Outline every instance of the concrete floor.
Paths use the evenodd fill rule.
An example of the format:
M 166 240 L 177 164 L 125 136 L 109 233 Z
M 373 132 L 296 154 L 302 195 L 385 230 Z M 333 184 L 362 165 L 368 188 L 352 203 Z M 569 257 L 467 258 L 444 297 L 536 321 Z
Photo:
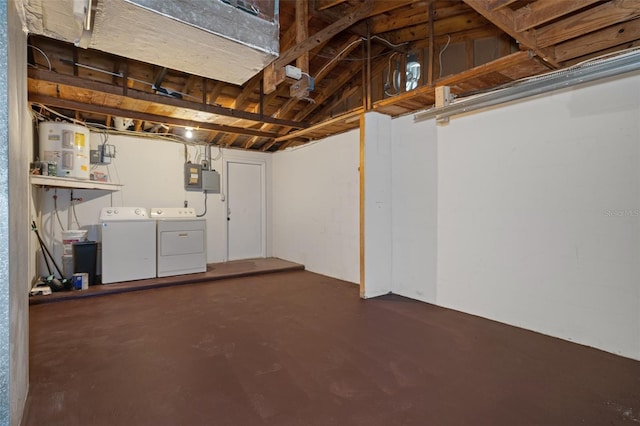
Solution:
M 294 271 L 36 305 L 30 306 L 31 354 L 31 385 L 23 425 L 107 426 L 126 425 L 304 426 L 483 425 L 640 425 L 640 363 L 576 344 L 396 296 L 361 301 L 355 285 L 304 271 Z

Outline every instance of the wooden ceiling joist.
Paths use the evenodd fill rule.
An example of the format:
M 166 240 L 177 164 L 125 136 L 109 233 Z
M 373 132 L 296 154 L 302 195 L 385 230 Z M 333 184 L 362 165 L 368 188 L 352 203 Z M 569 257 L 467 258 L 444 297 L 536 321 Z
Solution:
M 370 19 L 370 30 L 372 34 L 376 34 L 385 33 L 407 27 L 423 24 L 428 21 L 428 15 L 423 12 L 421 13 L 411 6 L 408 6 L 393 14 L 380 14 Z
M 262 74 L 258 74 L 250 79 L 243 87 L 242 91 L 238 97 L 234 100 L 230 107 L 230 108 L 235 109 L 241 109 L 246 100 L 260 87 L 260 83 L 262 79 Z
M 519 0 L 486 0 L 487 6 L 488 9 L 493 11 L 498 10 L 502 8 L 504 8 L 514 3 Z
M 456 33 L 463 33 L 478 28 L 484 27 L 488 24 L 487 20 L 473 11 L 470 11 L 464 14 L 453 16 L 437 20 L 433 22 L 434 32 L 435 35 L 445 34 L 452 38 Z M 424 23 L 411 27 L 404 28 L 384 34 L 384 37 L 392 43 L 397 44 L 422 40 L 426 41 L 429 36 L 429 26 L 425 24 L 429 21 L 425 19 Z M 458 31 L 463 27 L 465 31 Z
M 366 17 L 370 13 L 372 6 L 372 0 L 366 0 L 364 3 L 352 12 L 346 15 L 341 19 L 326 27 L 324 29 L 303 41 L 297 44 L 287 51 L 281 54 L 279 58 L 274 63 L 274 68 L 281 68 L 288 64 L 303 54 L 311 50 L 353 24 Z
M 327 135 L 323 130 L 331 126 L 340 125 L 343 129 L 343 131 L 354 128 L 359 127 L 359 122 L 358 117 L 364 112 L 364 108 L 359 108 L 346 114 L 322 122 L 304 129 L 281 136 L 275 139 L 274 142 L 276 143 L 288 141 L 292 139 L 300 138 L 314 134 L 314 139 L 316 134 Z
M 247 128 L 236 127 L 211 123 L 188 120 L 136 111 L 96 105 L 91 105 L 77 101 L 48 96 L 38 95 L 29 95 L 29 102 L 61 108 L 100 114 L 131 118 L 135 120 L 141 120 L 158 123 L 164 123 L 178 126 L 199 128 L 214 131 L 231 134 L 242 134 L 251 136 L 270 137 L 278 136 L 273 133 Z
M 640 16 L 640 1 L 636 0 L 621 0 L 617 1 L 611 1 L 566 18 L 554 23 L 532 31 L 539 49 L 560 43 L 591 32 L 596 31 L 614 24 L 637 18 Z
M 351 35 L 344 43 L 340 45 L 336 48 L 337 52 L 336 56 L 328 60 L 323 64 L 321 68 L 314 73 L 315 82 L 317 84 L 325 78 L 338 64 L 341 58 L 348 56 L 358 45 L 357 41 L 361 40 L 360 36 L 356 35 Z
M 464 2 L 484 17 L 520 43 L 524 47 L 532 50 L 544 60 L 550 63 L 554 67 L 558 69 L 559 65 L 553 58 L 552 52 L 542 49 L 538 46 L 537 41 L 529 32 L 520 32 L 515 29 L 515 22 L 514 13 L 509 7 L 500 8 L 496 8 L 484 0 L 464 0 Z M 494 4 L 500 0 L 496 0 L 491 4 Z
M 316 0 L 316 10 L 320 10 L 319 11 L 327 9 L 343 3 L 347 1 L 348 0 Z
M 565 0 L 561 1 L 555 0 L 537 0 L 537 1 L 527 5 L 514 12 L 515 26 L 515 30 L 519 32 L 525 31 L 566 15 L 570 13 L 584 8 L 590 5 L 602 1 L 600 0 Z
M 257 114 L 236 109 L 226 108 L 216 105 L 203 104 L 186 100 L 129 89 L 126 97 L 151 103 L 177 108 L 182 108 L 205 112 L 211 114 L 247 120 L 255 122 L 265 122 L 297 128 L 303 128 L 307 125 L 304 123 L 261 116 Z M 52 71 L 33 69 L 28 69 L 29 79 L 64 85 L 90 91 L 124 97 L 122 94 L 122 87 L 57 73 Z
M 555 46 L 555 57 L 556 61 L 562 62 L 587 55 L 593 52 L 597 52 L 606 53 L 606 50 L 612 47 L 625 44 L 640 39 L 640 19 L 631 21 L 612 26 L 599 31 L 594 32 L 585 36 L 573 39 Z
M 374 0 L 369 13 L 366 17 L 372 17 L 389 12 L 394 10 L 398 10 L 411 5 L 417 1 L 415 0 Z M 344 13 L 331 10 L 326 10 L 322 13 L 315 15 L 320 19 L 327 23 L 331 23 L 342 18 Z M 359 35 L 366 38 L 370 32 L 365 22 L 359 22 L 349 27 L 349 32 Z

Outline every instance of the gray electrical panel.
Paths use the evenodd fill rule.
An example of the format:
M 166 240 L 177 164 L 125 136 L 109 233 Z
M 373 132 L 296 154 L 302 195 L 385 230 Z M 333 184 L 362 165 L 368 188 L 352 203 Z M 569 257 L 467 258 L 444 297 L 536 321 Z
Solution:
M 184 182 L 186 190 L 202 190 L 202 168 L 200 164 L 186 163 L 184 169 Z
M 220 175 L 216 170 L 210 171 L 206 170 L 202 170 L 202 190 L 209 193 L 220 194 Z

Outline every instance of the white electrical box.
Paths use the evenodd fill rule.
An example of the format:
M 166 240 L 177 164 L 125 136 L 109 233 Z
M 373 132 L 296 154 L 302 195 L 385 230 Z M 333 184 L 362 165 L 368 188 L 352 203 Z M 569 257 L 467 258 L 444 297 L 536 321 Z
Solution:
M 302 79 L 302 71 L 301 69 L 291 65 L 286 65 L 285 68 L 285 76 L 291 78 L 298 80 Z

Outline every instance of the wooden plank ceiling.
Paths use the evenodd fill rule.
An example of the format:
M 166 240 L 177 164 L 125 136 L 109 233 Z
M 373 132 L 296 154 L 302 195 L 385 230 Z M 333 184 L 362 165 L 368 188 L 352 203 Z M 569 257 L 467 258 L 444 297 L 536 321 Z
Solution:
M 588 59 L 636 47 L 640 42 L 640 0 L 466 0 L 462 1 L 446 0 L 280 0 L 280 58 L 242 86 L 238 86 L 97 51 L 83 49 L 49 38 L 31 36 L 29 42 L 29 98 L 35 110 L 49 115 L 47 107 L 80 120 L 112 126 L 114 117 L 132 118 L 131 131 L 182 135 L 186 126 L 195 128 L 194 140 L 227 147 L 273 151 L 358 127 L 358 114 L 372 109 L 395 117 L 433 106 L 435 86 L 449 85 L 453 94 L 461 96 L 502 86 L 522 78 L 573 65 Z M 302 80 L 284 78 L 284 67 L 289 63 L 304 71 Z M 314 77 L 312 90 L 307 75 Z

